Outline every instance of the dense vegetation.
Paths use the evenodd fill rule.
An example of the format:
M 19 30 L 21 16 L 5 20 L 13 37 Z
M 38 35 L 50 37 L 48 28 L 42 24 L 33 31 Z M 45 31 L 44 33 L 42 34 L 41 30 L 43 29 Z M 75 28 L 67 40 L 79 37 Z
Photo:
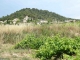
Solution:
M 0 19 L 1 21 L 8 20 L 13 20 L 15 18 L 19 18 L 21 20 L 26 16 L 28 16 L 32 18 L 34 20 L 36 20 L 41 19 L 50 21 L 55 20 L 59 21 L 57 20 L 62 21 L 63 21 L 67 19 L 71 19 L 70 18 L 66 18 L 66 17 L 60 15 L 53 12 L 50 12 L 46 10 L 39 10 L 34 8 L 30 9 L 31 8 L 24 8 L 26 9 L 22 9 L 11 14 L 6 16 L 4 16 L 1 18 Z
M 50 58 L 55 57 L 54 60 L 56 60 L 60 58 L 61 60 L 63 58 L 63 54 L 68 54 L 66 55 L 72 56 L 77 54 L 76 50 L 78 49 L 79 51 L 80 47 L 80 37 L 75 37 L 74 39 L 65 37 L 60 37 L 62 36 L 58 35 L 52 37 L 48 37 L 44 36 L 38 37 L 35 35 L 27 35 L 29 36 L 25 36 L 27 37 L 20 42 L 13 48 L 18 49 L 29 49 L 29 48 L 33 49 L 37 49 L 36 57 L 42 58 L 40 59 L 43 60 L 52 59 Z
M 36 57 L 40 58 L 42 60 L 54 60 L 52 59 L 56 60 L 61 59 L 59 60 L 65 59 L 65 58 L 64 59 L 65 54 L 69 56 L 73 56 L 71 57 L 77 56 L 78 52 L 80 49 L 80 37 L 79 36 L 75 36 L 75 34 L 73 37 L 73 33 L 72 33 L 69 31 L 75 28 L 71 27 L 70 27 L 69 23 L 67 26 L 64 24 L 63 23 L 60 27 L 60 23 L 59 26 L 54 26 L 53 29 L 50 25 L 50 27 L 46 25 L 42 25 L 40 28 L 42 29 L 37 28 L 39 29 L 35 31 L 34 29 L 34 33 L 27 34 L 24 39 L 20 42 L 16 44 L 14 48 L 17 49 L 35 49 L 36 51 Z M 56 30 L 54 29 L 57 29 L 55 27 L 59 28 L 58 29 L 57 33 L 55 30 L 56 33 L 54 33 L 52 29 Z M 72 59 L 72 60 L 76 60 L 80 58 L 78 57 L 74 58 L 76 59 Z M 70 35 L 71 33 L 72 35 L 72 36 Z M 66 59 L 70 59 L 69 60 L 71 59 L 67 58 Z M 68 31 L 67 29 L 68 27 Z M 71 25 L 72 27 L 72 24 Z M 80 29 L 79 30 L 80 32 Z M 62 31 L 59 31 L 60 30 Z M 63 31 L 64 30 L 66 31 Z M 59 33 L 61 34 L 58 34 Z
M 29 50 L 31 51 L 31 50 L 33 51 L 32 54 L 36 55 L 36 57 L 37 57 L 43 60 L 49 60 L 49 59 L 51 60 L 56 59 L 54 60 L 61 59 L 63 58 L 65 60 L 65 59 L 68 60 L 80 60 L 80 53 L 79 55 L 80 49 L 80 23 L 76 22 L 77 23 L 72 23 L 56 24 L 50 24 L 46 25 L 48 24 L 39 25 L 31 24 L 31 23 L 28 25 L 0 25 L 0 43 L 4 44 L 8 44 L 15 45 L 15 47 L 14 45 L 15 50 L 21 51 L 19 50 L 27 50 L 25 51 Z M 12 55 L 13 55 L 13 53 L 11 54 L 11 52 L 8 54 Z M 1 54 L 1 55 L 3 54 L 4 57 L 4 53 Z M 20 53 L 19 55 L 16 57 L 19 57 Z M 28 51 L 29 53 L 30 54 L 31 54 L 29 51 Z M 31 59 L 33 60 L 34 60 L 36 59 Z M 9 46 L 11 45 L 7 45 Z M 15 54 L 17 54 L 16 52 Z M 26 52 L 25 54 L 27 54 Z M 24 56 L 23 54 L 22 56 Z M 31 58 L 31 56 L 29 57 Z M 29 60 L 31 60 L 30 58 Z M 38 58 L 37 60 L 39 60 Z M 57 35 L 58 34 L 60 35 Z
M 33 52 L 32 53 L 34 53 L 35 57 L 40 58 L 41 60 L 53 60 L 54 59 L 54 60 L 58 60 L 58 59 L 63 60 L 64 59 L 64 60 L 80 60 L 80 54 L 79 53 L 80 52 L 80 22 L 75 22 L 75 23 L 62 23 L 62 24 L 56 24 L 54 23 L 54 24 L 41 24 L 41 25 L 36 25 L 36 24 L 28 23 L 26 25 L 23 24 L 23 25 L 0 25 L 0 27 L 1 29 L 0 29 L 0 42 L 3 46 L 4 44 L 10 44 L 15 46 L 13 46 L 14 49 L 13 50 L 18 50 L 18 51 L 23 49 L 23 50 L 26 50 L 26 51 L 30 49 L 30 50 L 33 50 Z M 38 9 L 32 8 L 31 10 L 30 8 L 25 8 L 25 9 L 22 9 L 11 14 L 11 15 L 4 16 L 2 18 L 0 18 L 0 21 L 4 21 L 7 20 L 7 22 L 6 23 L 10 23 L 13 19 L 15 19 L 15 18 L 19 18 L 19 21 L 18 22 L 22 22 L 23 19 L 25 16 L 29 16 L 31 19 L 30 21 L 33 21 L 34 22 L 38 21 L 37 21 L 42 19 L 42 20 L 48 20 L 48 23 L 49 21 L 51 22 L 51 21 L 56 20 L 56 21 L 63 21 L 67 19 L 71 19 L 71 18 L 66 18 L 66 17 L 61 16 L 53 12 L 50 12 L 46 10 L 38 10 Z M 9 54 L 7 53 L 8 56 L 10 54 L 10 55 L 13 55 L 13 57 L 15 58 L 15 57 L 19 57 L 20 58 L 21 56 L 19 57 L 20 54 L 19 55 L 16 55 L 17 53 L 14 54 L 14 53 L 11 54 L 11 50 Z M 2 49 L 2 50 L 0 50 L 0 52 L 2 52 L 2 54 L 0 54 L 0 57 L 1 55 L 5 56 L 6 54 L 4 54 L 3 49 L 1 48 L 0 49 Z M 21 53 L 23 56 L 27 54 L 23 54 L 23 52 L 21 52 Z M 69 57 L 63 58 L 68 55 Z M 7 51 L 4 49 L 4 51 Z M 30 55 L 30 52 L 28 51 Z M 8 47 L 6 46 L 6 48 Z M 32 57 L 30 56 L 30 58 Z M 33 60 L 35 60 L 34 58 Z M 10 45 L 7 45 L 10 46 Z M 5 47 L 2 47 L 5 48 Z M 31 60 L 31 59 L 28 59 Z M 28 56 L 28 55 L 26 57 Z M 74 57 L 76 57 L 74 58 Z M 19 59 L 19 60 L 21 60 Z M 29 22 L 29 21 L 28 21 Z M 8 50 L 9 50 L 9 49 Z M 71 57 L 70 57 L 71 56 Z M 73 57 L 74 56 L 74 57 Z M 70 58 L 69 58 L 70 57 Z M 71 58 L 72 57 L 72 58 Z M 25 59 L 26 60 L 26 59 Z

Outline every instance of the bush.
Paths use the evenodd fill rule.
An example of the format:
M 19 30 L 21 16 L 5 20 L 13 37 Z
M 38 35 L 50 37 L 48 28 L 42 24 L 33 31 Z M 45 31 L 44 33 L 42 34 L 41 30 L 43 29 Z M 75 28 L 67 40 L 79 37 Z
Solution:
M 80 49 L 77 47 L 80 46 L 78 43 L 80 43 L 79 41 L 77 44 L 77 40 L 75 40 L 71 38 L 62 37 L 62 39 L 60 36 L 56 36 L 54 37 L 50 38 L 52 37 L 48 37 L 45 43 L 43 44 L 45 45 L 40 46 L 39 50 L 37 52 L 36 56 L 42 59 L 43 60 L 51 59 L 52 56 L 55 56 L 55 59 L 53 60 L 57 60 L 58 58 L 62 59 L 63 57 L 63 53 L 67 54 L 71 56 L 76 54 L 76 49 Z
M 38 49 L 42 44 L 43 46 L 43 44 L 46 39 L 47 38 L 43 38 L 43 36 L 39 37 L 35 37 L 37 36 L 35 35 L 31 34 L 33 35 L 28 35 L 19 43 L 15 45 L 15 49 L 20 49 L 18 48 L 25 49 L 29 48 L 34 49 Z
M 48 37 L 44 36 L 37 36 L 33 34 L 29 35 L 28 35 L 24 38 L 26 39 L 23 39 L 20 43 L 16 44 L 14 48 L 17 49 L 25 49 L 29 48 L 33 49 L 37 49 L 36 53 L 36 57 L 41 58 L 41 60 L 45 60 L 50 59 L 53 57 L 55 57 L 55 60 L 60 59 L 64 58 L 63 57 L 63 54 L 68 54 L 66 55 L 72 56 L 77 54 L 76 50 L 79 49 L 80 49 L 80 38 L 79 37 L 75 37 L 75 39 L 72 38 L 62 37 L 60 35 L 52 36 L 54 37 L 50 37 L 46 36 Z

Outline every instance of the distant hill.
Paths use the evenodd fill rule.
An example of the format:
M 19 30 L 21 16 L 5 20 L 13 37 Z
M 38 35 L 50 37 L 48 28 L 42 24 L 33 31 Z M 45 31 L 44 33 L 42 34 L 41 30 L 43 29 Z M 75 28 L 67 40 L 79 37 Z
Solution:
M 25 16 L 29 16 L 30 17 L 34 19 L 32 20 L 36 20 L 35 21 L 40 19 L 45 20 L 51 21 L 54 20 L 63 21 L 67 19 L 71 19 L 72 18 L 67 18 L 58 14 L 57 14 L 54 12 L 50 12 L 46 10 L 40 10 L 35 8 L 29 9 L 31 8 L 25 8 L 23 9 L 22 9 L 11 14 L 10 15 L 4 16 L 1 18 L 0 17 L 0 21 L 8 20 L 12 20 L 16 18 L 19 18 L 21 20 L 25 18 Z

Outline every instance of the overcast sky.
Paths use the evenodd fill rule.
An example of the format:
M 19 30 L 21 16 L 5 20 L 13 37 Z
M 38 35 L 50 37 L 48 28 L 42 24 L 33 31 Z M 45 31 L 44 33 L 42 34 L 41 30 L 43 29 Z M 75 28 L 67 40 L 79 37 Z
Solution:
M 63 16 L 67 17 L 80 19 L 80 0 L 0 0 L 0 17 L 5 16 L 8 14 L 10 14 L 18 10 L 25 8 L 34 8 L 46 10 L 57 13 Z

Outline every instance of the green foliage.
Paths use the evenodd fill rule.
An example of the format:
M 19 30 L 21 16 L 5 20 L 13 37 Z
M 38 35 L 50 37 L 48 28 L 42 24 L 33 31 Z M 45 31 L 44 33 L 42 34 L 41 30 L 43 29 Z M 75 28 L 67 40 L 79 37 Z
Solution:
M 29 36 L 25 36 L 27 37 L 25 38 L 19 43 L 15 46 L 15 49 L 28 49 L 26 48 L 38 49 L 42 44 L 43 46 L 43 44 L 46 39 L 44 38 L 43 40 L 43 37 L 37 37 L 34 35 L 27 35 Z M 42 39 L 41 40 L 41 38 L 42 38 Z
M 50 37 L 47 38 L 46 42 L 44 43 L 44 45 L 40 46 L 39 50 L 37 51 L 37 55 L 36 56 L 42 59 L 42 60 L 51 59 L 51 57 L 56 55 L 55 60 L 58 58 L 62 58 L 63 57 L 63 53 L 70 55 L 71 56 L 76 54 L 76 49 L 80 49 L 79 47 L 80 47 L 79 43 L 80 44 L 80 42 L 78 42 L 78 40 L 77 39 L 74 40 L 74 39 L 71 38 L 61 37 L 59 36 L 52 37 L 52 38 Z M 79 46 L 79 47 L 78 46 Z
M 47 36 L 41 36 L 31 35 L 27 35 L 25 39 L 23 39 L 20 43 L 16 44 L 14 48 L 17 49 L 21 48 L 19 49 L 25 49 L 29 48 L 33 49 L 37 49 L 36 53 L 36 57 L 41 58 L 41 60 L 45 60 L 50 59 L 53 57 L 55 57 L 55 60 L 59 58 L 63 58 L 63 54 L 68 54 L 66 55 L 72 56 L 77 54 L 76 50 L 80 49 L 80 37 L 75 37 L 75 39 L 72 38 L 62 37 L 59 35 L 57 35 L 53 37 L 47 37 L 49 36 L 45 37 Z
M 54 19 L 58 20 L 63 21 L 67 19 L 67 18 L 64 17 L 53 12 L 50 12 L 46 10 L 39 10 L 34 8 L 30 9 L 31 8 L 24 8 L 26 9 L 22 9 L 13 13 L 10 15 L 4 16 L 1 18 L 0 19 L 1 21 L 6 20 L 12 20 L 16 18 L 19 18 L 21 21 L 26 15 L 32 18 L 34 19 L 32 20 L 43 19 L 44 20 L 45 19 L 49 21 L 52 21 L 53 19 L 56 20 Z

